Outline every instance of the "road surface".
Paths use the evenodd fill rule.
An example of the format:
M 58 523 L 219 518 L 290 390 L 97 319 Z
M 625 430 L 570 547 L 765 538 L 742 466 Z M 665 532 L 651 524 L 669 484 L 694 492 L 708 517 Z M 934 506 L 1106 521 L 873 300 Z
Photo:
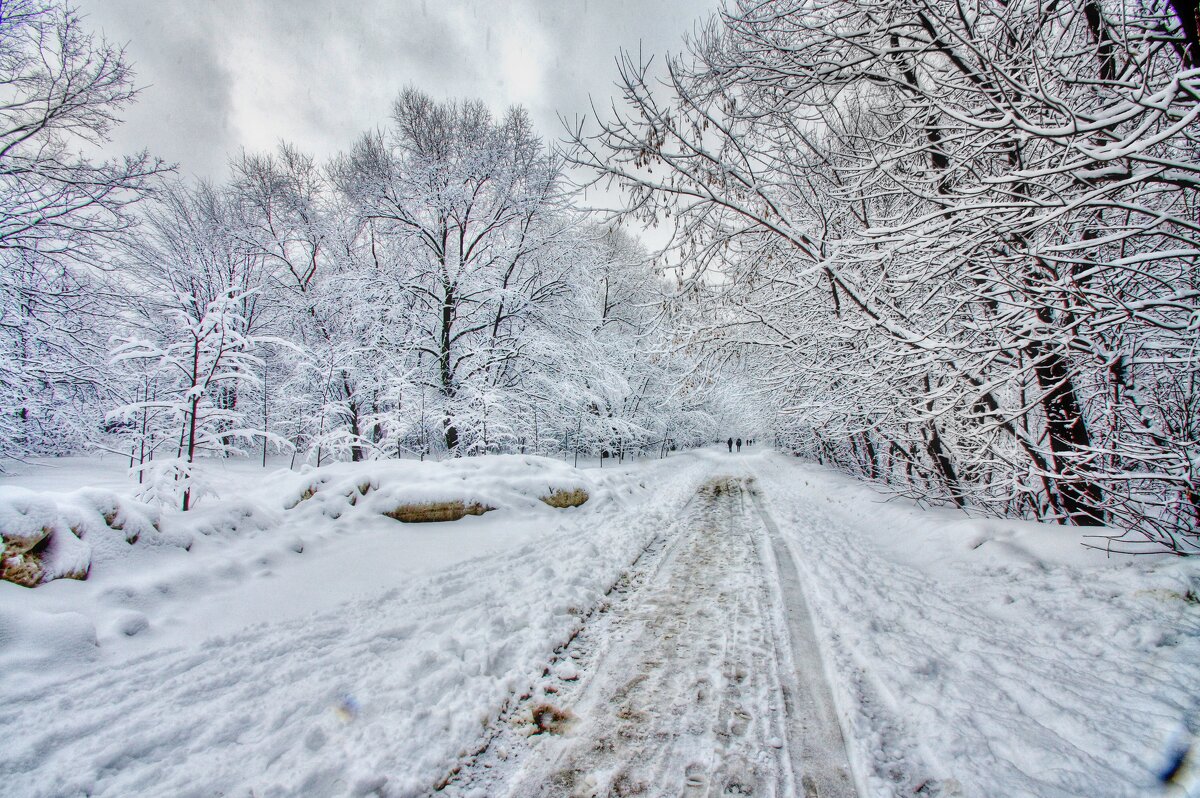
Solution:
M 753 476 L 714 477 L 689 504 L 677 523 L 654 540 L 635 565 L 548 669 L 544 683 L 524 696 L 488 728 L 486 747 L 467 758 L 434 795 L 602 798 L 609 796 L 802 796 L 806 798 L 847 798 L 856 795 L 840 728 L 795 564 L 762 502 Z

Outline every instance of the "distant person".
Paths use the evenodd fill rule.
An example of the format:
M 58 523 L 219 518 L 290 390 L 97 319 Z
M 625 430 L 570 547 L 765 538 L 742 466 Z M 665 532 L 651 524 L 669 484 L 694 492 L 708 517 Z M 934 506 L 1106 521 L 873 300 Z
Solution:
M 740 437 L 736 439 L 736 446 L 739 453 L 741 449 L 743 444 L 743 443 L 742 439 Z
M 734 442 L 732 437 L 728 439 L 727 443 L 729 450 L 731 454 L 733 450 L 733 446 Z

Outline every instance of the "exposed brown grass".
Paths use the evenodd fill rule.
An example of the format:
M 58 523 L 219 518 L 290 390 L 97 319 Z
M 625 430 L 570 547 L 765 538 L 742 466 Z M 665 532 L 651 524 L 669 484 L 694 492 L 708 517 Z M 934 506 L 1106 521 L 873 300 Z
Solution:
M 539 703 L 531 708 L 531 716 L 534 727 L 532 734 L 563 734 L 574 720 L 574 716 L 571 712 L 548 703 Z
M 31 588 L 35 587 L 42 582 L 44 575 L 44 569 L 40 558 L 33 554 L 26 553 L 4 558 L 0 563 L 0 579 Z
M 18 553 L 8 551 L 0 561 L 0 579 L 31 588 L 35 587 L 47 581 L 46 571 L 43 556 L 51 542 L 51 535 L 48 534 L 26 551 Z M 83 567 L 57 574 L 55 578 L 65 578 L 83 580 L 88 577 L 90 564 Z M 77 530 L 72 527 L 71 532 L 77 534 Z
M 405 504 L 383 514 L 389 517 L 405 523 L 443 522 L 459 520 L 467 515 L 479 516 L 496 508 L 476 502 L 468 504 L 461 500 Z
M 313 484 L 308 487 L 305 490 L 297 499 L 286 504 L 285 509 L 293 509 L 301 503 L 310 499 L 316 494 L 318 489 L 316 484 Z
M 124 524 L 120 519 L 116 510 L 113 510 L 104 514 L 103 519 L 105 524 L 114 531 L 124 531 Z M 135 533 L 131 535 L 126 535 L 126 542 L 132 545 L 139 541 L 140 535 Z M 155 528 L 157 531 L 157 523 L 155 523 Z M 82 535 L 77 535 L 82 538 Z
M 4 554 L 0 561 L 0 579 L 27 587 L 33 587 L 41 583 L 44 577 L 44 569 L 40 554 L 48 547 L 52 530 L 43 526 L 40 532 L 32 535 L 17 535 L 3 534 Z
M 41 529 L 30 534 L 9 533 L 0 531 L 0 538 L 3 542 L 4 555 L 10 557 L 28 552 L 40 546 L 44 548 L 53 530 L 48 527 L 42 527 Z
M 541 501 L 554 508 L 561 509 L 579 506 L 589 500 L 589 494 L 582 487 L 569 490 L 559 489 L 554 489 L 547 495 L 539 498 Z

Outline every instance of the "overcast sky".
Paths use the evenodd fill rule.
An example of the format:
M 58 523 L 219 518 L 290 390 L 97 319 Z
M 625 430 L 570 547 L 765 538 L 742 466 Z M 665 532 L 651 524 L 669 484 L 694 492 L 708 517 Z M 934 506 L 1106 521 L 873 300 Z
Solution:
M 649 53 L 677 52 L 696 21 L 718 5 L 715 0 L 78 0 L 91 28 L 124 45 L 145 89 L 114 138 L 115 153 L 147 148 L 155 155 L 179 164 L 183 174 L 223 178 L 230 153 L 271 149 L 282 139 L 322 158 L 347 148 L 362 131 L 386 124 L 391 102 L 402 87 L 411 83 L 439 98 L 478 97 L 499 112 L 513 103 L 528 106 L 543 138 L 558 139 L 562 132 L 557 116 L 587 113 L 589 93 L 603 106 L 613 92 L 614 59 L 620 48 Z

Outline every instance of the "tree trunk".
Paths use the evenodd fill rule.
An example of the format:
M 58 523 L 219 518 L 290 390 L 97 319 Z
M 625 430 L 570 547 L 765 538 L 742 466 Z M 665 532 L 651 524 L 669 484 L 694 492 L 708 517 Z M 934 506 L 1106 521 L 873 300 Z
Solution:
M 197 413 L 198 412 L 199 396 L 194 396 L 191 402 L 186 459 L 188 466 L 188 477 L 190 481 L 190 471 L 193 464 L 196 441 Z M 190 484 L 185 487 L 182 499 L 182 510 L 186 512 L 190 509 Z
M 965 500 L 954 465 L 944 445 L 939 432 L 935 423 L 931 420 L 927 423 L 926 434 L 926 442 L 927 450 L 946 486 L 954 503 L 960 508 L 965 507 Z
M 360 421 L 360 413 L 359 402 L 355 397 L 355 393 L 349 379 L 349 373 L 342 371 L 342 385 L 347 401 L 349 417 L 349 427 L 352 438 L 351 451 L 351 462 L 361 462 L 365 456 L 362 444 L 362 431 Z
M 1104 524 L 1103 493 L 1099 485 L 1090 478 L 1090 435 L 1083 417 L 1067 361 L 1062 353 L 1048 348 L 1042 342 L 1035 342 L 1026 349 L 1034 364 L 1034 371 L 1043 395 L 1040 401 L 1045 416 L 1055 475 L 1053 481 L 1068 523 L 1080 526 L 1099 526 Z M 1047 316 L 1050 311 L 1043 309 L 1038 312 L 1039 317 Z
M 265 469 L 267 463 L 269 422 L 268 411 L 268 376 L 267 361 L 264 356 L 263 363 L 263 385 L 262 383 L 263 397 L 262 413 L 263 421 L 263 438 L 262 465 Z
M 448 404 L 454 397 L 453 373 L 451 353 L 455 295 L 454 286 L 446 284 L 444 288 L 445 296 L 442 308 L 439 366 L 442 394 Z M 453 419 L 451 412 L 448 407 L 443 421 L 445 442 L 450 455 L 454 456 L 459 443 L 459 433 Z
M 873 442 L 871 441 L 869 432 L 864 431 L 862 435 L 865 453 L 868 465 L 870 479 L 875 480 L 879 479 L 879 465 L 877 461 L 877 454 Z

